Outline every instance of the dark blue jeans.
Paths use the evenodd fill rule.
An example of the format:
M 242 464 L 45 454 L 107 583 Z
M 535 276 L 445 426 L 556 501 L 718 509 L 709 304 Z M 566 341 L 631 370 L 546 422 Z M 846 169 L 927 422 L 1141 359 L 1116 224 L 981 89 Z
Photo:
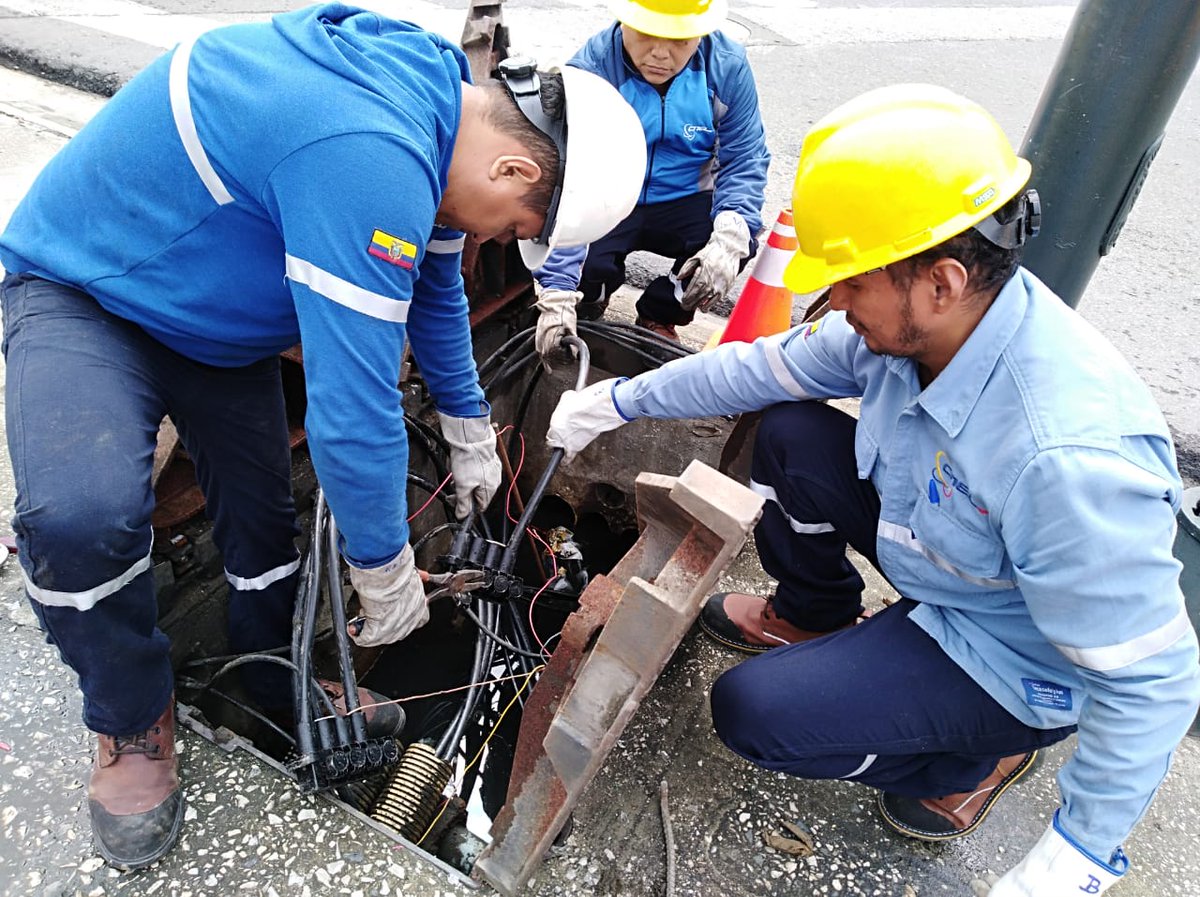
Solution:
M 229 618 L 231 649 L 240 652 L 274 647 L 288 643 L 297 574 L 296 525 L 290 479 L 290 455 L 278 359 L 273 357 L 242 368 L 225 369 L 200 364 L 175 353 L 127 321 L 111 315 L 86 293 L 28 275 L 11 275 L 2 284 L 8 442 L 17 491 L 14 525 L 27 592 L 47 637 L 79 677 L 87 727 L 102 734 L 123 735 L 146 730 L 166 706 L 174 686 L 167 638 L 157 627 L 157 601 L 150 566 L 154 496 L 150 482 L 157 430 L 164 415 L 171 417 L 196 468 L 230 586 Z M 253 678 L 289 699 L 287 678 L 264 666 Z
M 1074 726 L 1042 731 L 1023 724 L 987 694 L 908 616 L 918 603 L 905 598 L 853 627 L 808 642 L 774 649 L 746 661 L 717 678 L 710 695 L 715 731 L 730 749 L 759 766 L 804 778 L 852 780 L 911 797 L 934 797 L 971 790 L 991 772 L 1000 758 L 1057 742 L 1074 731 Z M 757 490 L 770 497 L 754 535 L 764 570 L 780 582 L 773 600 L 777 614 L 805 629 L 830 630 L 854 621 L 860 611 L 864 582 L 845 556 L 848 543 L 876 566 L 875 538 L 880 510 L 879 498 L 871 482 L 858 479 L 854 453 L 854 418 L 818 402 L 795 402 L 768 408 L 759 425 L 751 473 Z
M 705 191 L 670 201 L 637 206 L 628 217 L 602 238 L 590 245 L 579 285 L 583 297 L 577 310 L 581 319 L 594 321 L 602 315 L 610 297 L 626 280 L 626 258 L 632 251 L 646 251 L 674 259 L 671 273 L 677 273 L 684 263 L 705 245 L 712 233 L 712 192 Z M 642 292 L 636 305 L 638 317 L 666 324 L 683 325 L 692 322 L 694 311 L 684 310 L 675 294 L 675 283 L 666 275 L 654 278 Z M 750 259 L 755 255 L 757 239 L 752 234 Z

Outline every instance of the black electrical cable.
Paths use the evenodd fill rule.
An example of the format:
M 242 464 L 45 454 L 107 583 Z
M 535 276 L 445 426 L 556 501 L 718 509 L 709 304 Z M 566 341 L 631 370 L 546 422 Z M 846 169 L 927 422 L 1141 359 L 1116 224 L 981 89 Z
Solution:
M 365 714 L 355 712 L 359 710 L 358 692 L 350 646 L 350 638 L 347 628 L 346 608 L 342 590 L 337 525 L 331 514 L 326 528 L 328 552 L 326 582 L 332 623 L 342 679 L 344 704 L 354 742 L 366 742 L 367 734 Z
M 511 356 L 515 348 L 525 341 L 529 341 L 532 346 L 536 327 L 529 327 L 515 334 L 478 365 L 477 369 L 481 379 L 489 374 L 493 366 L 501 363 Z
M 506 640 L 498 633 L 489 628 L 469 607 L 462 607 L 462 611 L 475 623 L 479 630 L 499 646 L 509 652 L 519 656 L 534 658 L 541 661 L 545 660 L 544 655 L 522 649 Z
M 470 678 L 471 686 L 467 691 L 460 709 L 449 729 L 445 732 L 436 749 L 437 756 L 448 761 L 453 757 L 455 750 L 461 739 L 466 726 L 472 717 L 482 688 L 483 681 L 491 667 L 495 644 L 485 636 L 481 630 L 476 639 L 474 662 Z M 484 617 L 490 619 L 498 610 L 498 606 L 483 602 L 476 602 L 482 605 L 481 610 Z
M 295 746 L 296 742 L 294 736 L 286 731 L 259 710 L 211 685 L 211 683 L 205 684 L 189 677 L 176 677 L 176 684 L 185 688 L 202 688 L 206 692 L 223 700 L 256 719 L 273 730 L 282 737 L 290 744 Z

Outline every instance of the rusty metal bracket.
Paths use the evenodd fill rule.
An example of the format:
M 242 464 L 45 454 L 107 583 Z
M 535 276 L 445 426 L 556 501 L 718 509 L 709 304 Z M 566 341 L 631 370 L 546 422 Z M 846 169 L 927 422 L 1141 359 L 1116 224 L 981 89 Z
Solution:
M 761 513 L 763 498 L 697 460 L 692 462 L 679 478 L 643 472 L 635 481 L 640 538 L 609 575 L 596 577 L 582 595 L 580 609 L 567 620 L 560 643 L 526 704 L 507 800 L 492 826 L 492 841 L 476 861 L 473 873 L 507 897 L 513 897 L 524 886 L 692 623 L 720 574 L 741 548 Z

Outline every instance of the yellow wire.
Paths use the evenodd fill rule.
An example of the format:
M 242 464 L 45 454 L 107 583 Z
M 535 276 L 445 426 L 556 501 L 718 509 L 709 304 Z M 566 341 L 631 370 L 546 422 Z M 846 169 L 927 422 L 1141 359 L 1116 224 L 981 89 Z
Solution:
M 498 730 L 507 713 L 528 685 L 533 676 L 545 668 L 545 663 L 536 667 L 529 672 L 525 680 L 517 689 L 513 696 L 500 714 L 493 727 L 480 746 L 476 754 L 464 768 L 462 772 L 463 776 L 470 771 L 482 755 L 484 749 Z M 439 811 L 416 844 L 422 843 L 432 830 L 451 801 L 446 797 Z

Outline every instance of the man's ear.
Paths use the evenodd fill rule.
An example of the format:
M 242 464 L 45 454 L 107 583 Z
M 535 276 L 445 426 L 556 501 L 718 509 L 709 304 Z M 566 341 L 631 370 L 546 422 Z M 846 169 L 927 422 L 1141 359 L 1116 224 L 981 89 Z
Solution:
M 934 303 L 941 310 L 946 310 L 955 305 L 966 295 L 970 275 L 960 261 L 947 257 L 943 257 L 934 262 L 927 271 L 927 275 L 934 289 Z
M 526 184 L 534 184 L 542 178 L 542 170 L 536 161 L 526 156 L 514 155 L 501 155 L 495 159 L 489 171 L 489 177 L 493 179 L 513 179 Z

